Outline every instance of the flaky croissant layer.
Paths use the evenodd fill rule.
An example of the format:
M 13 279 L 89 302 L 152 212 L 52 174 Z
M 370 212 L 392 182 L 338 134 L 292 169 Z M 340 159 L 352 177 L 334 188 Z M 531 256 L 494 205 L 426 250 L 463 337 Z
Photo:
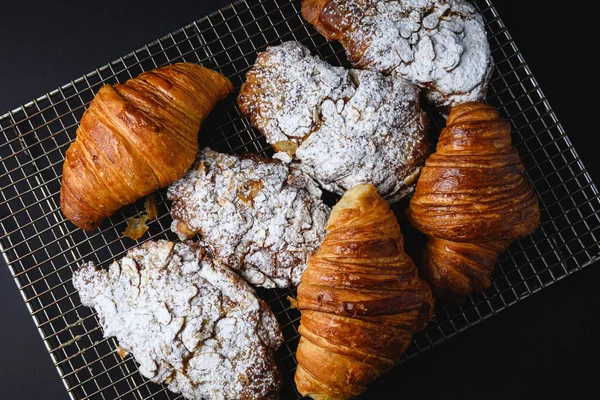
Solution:
M 480 292 L 490 286 L 492 273 L 499 254 L 512 242 L 535 231 L 539 224 L 540 215 L 537 197 L 525 174 L 523 165 L 516 150 L 512 147 L 510 122 L 501 118 L 495 107 L 474 101 L 453 108 L 447 120 L 447 126 L 442 130 L 436 150 L 427 160 L 408 209 L 408 217 L 413 225 L 428 236 L 423 274 L 436 292 L 459 301 L 472 292 Z
M 198 132 L 201 124 L 217 102 L 227 96 L 233 89 L 231 82 L 219 73 L 193 63 L 178 63 L 144 73 L 121 84 L 102 86 L 84 114 L 76 133 L 76 139 L 66 151 L 60 195 L 61 210 L 68 219 L 82 229 L 89 230 L 96 228 L 103 220 L 119 209 L 180 178 L 191 165 L 198 150 Z
M 358 185 L 346 192 L 332 211 L 325 238 L 317 253 L 311 257 L 298 289 L 297 306 L 301 313 L 300 340 L 296 355 L 298 363 L 295 379 L 299 392 L 315 399 L 350 399 L 365 391 L 368 384 L 396 363 L 411 341 L 412 334 L 423 329 L 432 316 L 434 303 L 429 285 L 418 278 L 416 266 L 404 250 L 403 237 L 394 214 L 373 185 Z

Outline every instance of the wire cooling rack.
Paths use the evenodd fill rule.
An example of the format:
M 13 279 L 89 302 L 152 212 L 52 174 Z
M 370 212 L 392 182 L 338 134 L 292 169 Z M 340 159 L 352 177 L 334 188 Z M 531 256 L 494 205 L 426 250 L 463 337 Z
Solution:
M 138 373 L 135 361 L 130 357 L 123 359 L 117 355 L 115 338 L 104 338 L 95 313 L 81 304 L 71 282 L 72 273 L 82 261 L 94 261 L 105 267 L 138 243 L 122 236 L 128 218 L 143 213 L 143 200 L 122 209 L 92 232 L 84 232 L 65 220 L 59 209 L 59 191 L 64 154 L 72 139 L 84 110 L 102 84 L 124 81 L 146 70 L 179 61 L 193 61 L 221 71 L 239 88 L 257 53 L 268 45 L 290 40 L 299 40 L 320 56 L 333 64 L 348 65 L 340 45 L 326 41 L 303 21 L 299 13 L 299 1 L 271 0 L 237 2 L 170 34 L 0 117 L 0 244 L 10 270 L 70 396 L 75 399 L 173 399 L 179 397 L 161 386 L 147 381 Z M 436 315 L 425 331 L 416 335 L 403 360 L 413 357 L 526 297 L 583 268 L 600 258 L 597 236 L 600 227 L 598 191 L 493 6 L 488 0 L 473 2 L 485 19 L 496 66 L 487 100 L 512 121 L 514 143 L 521 155 L 529 176 L 540 198 L 541 226 L 535 233 L 513 244 L 501 257 L 496 268 L 492 287 L 481 295 L 471 297 L 461 306 L 438 305 Z M 271 154 L 265 141 L 238 112 L 233 95 L 217 106 L 201 130 L 201 143 L 223 152 L 251 151 L 267 155 Z M 298 340 L 299 313 L 290 307 L 286 297 L 296 295 L 294 290 L 259 290 L 277 315 L 286 339 L 278 352 L 278 360 L 287 377 L 282 399 L 300 398 L 294 387 L 295 351 Z M 142 239 L 177 238 L 170 231 L 169 205 L 164 190 L 159 192 L 159 218 L 151 222 L 149 232 Z M 401 222 L 409 251 L 418 252 L 423 238 L 407 224 L 400 204 L 395 210 Z M 437 116 L 431 133 L 435 142 L 441 121 Z

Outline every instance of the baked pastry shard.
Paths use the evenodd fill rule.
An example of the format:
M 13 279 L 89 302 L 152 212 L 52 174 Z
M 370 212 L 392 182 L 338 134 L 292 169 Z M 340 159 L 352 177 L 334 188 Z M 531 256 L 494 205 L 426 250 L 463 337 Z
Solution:
M 268 288 L 298 286 L 308 259 L 319 246 L 325 234 L 325 225 L 331 209 L 321 201 L 321 191 L 309 177 L 277 160 L 269 159 L 254 155 L 235 156 L 219 153 L 206 148 L 200 152 L 194 165 L 183 178 L 168 187 L 168 198 L 172 200 L 171 213 L 174 220 L 171 228 L 182 239 L 190 238 L 196 233 L 200 233 L 214 255 L 236 270 L 251 284 Z
M 198 132 L 201 124 L 211 111 L 217 101 L 226 97 L 233 89 L 231 82 L 221 74 L 193 63 L 178 63 L 146 72 L 121 84 L 102 86 L 85 112 L 76 133 L 76 139 L 66 151 L 60 193 L 60 207 L 65 216 L 78 227 L 85 230 L 94 229 L 106 218 L 123 206 L 129 204 L 180 178 L 191 165 L 198 150 Z
M 498 256 L 510 243 L 535 231 L 539 224 L 540 214 L 537 196 L 527 177 L 518 153 L 512 146 L 510 134 L 511 129 L 510 122 L 500 117 L 498 110 L 489 105 L 481 103 L 466 103 L 453 108 L 441 133 L 436 150 L 427 161 L 409 205 L 407 214 L 412 224 L 428 236 L 423 267 L 423 275 L 439 295 L 460 301 L 472 292 L 480 292 L 491 285 L 491 278 Z
M 419 278 L 414 263 L 404 250 L 402 233 L 394 214 L 372 185 L 359 185 L 346 192 L 332 210 L 325 239 L 317 252 L 311 259 L 298 288 L 297 307 L 301 313 L 299 332 L 301 336 L 296 355 L 298 363 L 295 380 L 299 392 L 315 399 L 349 399 L 357 396 L 366 390 L 367 385 L 398 362 L 411 341 L 413 333 L 423 330 L 433 314 L 434 302 L 429 284 Z
M 383 76 L 377 72 L 352 70 L 332 66 L 317 57 L 312 56 L 306 47 L 297 42 L 287 42 L 270 48 L 259 54 L 255 64 L 248 73 L 238 96 L 238 103 L 243 114 L 249 117 L 253 126 L 261 132 L 278 153 L 276 157 L 289 160 L 295 157 L 299 168 L 315 179 L 323 188 L 340 195 L 346 190 L 360 183 L 370 183 L 376 186 L 380 194 L 391 203 L 411 194 L 421 168 L 428 154 L 427 117 L 420 107 L 417 88 L 406 81 Z
M 302 11 L 303 17 L 328 39 L 340 41 L 346 50 L 347 56 L 357 68 L 396 74 L 412 82 L 422 88 L 429 102 L 446 110 L 450 107 L 467 101 L 479 101 L 484 99 L 493 68 L 493 61 L 483 19 L 473 6 L 464 0 L 303 0 Z
M 116 336 L 120 347 L 119 354 L 131 353 L 139 365 L 139 373 L 154 382 L 168 384 L 169 389 L 189 399 L 276 399 L 279 393 L 282 377 L 274 359 L 274 352 L 283 340 L 279 325 L 267 304 L 257 297 L 252 289 L 230 269 L 207 255 L 200 244 L 190 242 L 176 243 L 161 240 L 148 242 L 129 251 L 123 259 L 113 262 L 108 271 L 97 269 L 92 262 L 85 264 L 73 275 L 73 283 L 84 305 L 96 309 L 105 337 Z

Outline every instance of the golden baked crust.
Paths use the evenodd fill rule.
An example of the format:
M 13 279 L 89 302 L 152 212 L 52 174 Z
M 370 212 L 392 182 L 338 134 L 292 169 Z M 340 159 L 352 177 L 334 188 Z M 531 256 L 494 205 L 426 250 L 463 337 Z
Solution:
M 490 286 L 492 273 L 498 256 L 511 242 L 535 231 L 539 224 L 540 215 L 537 197 L 524 172 L 524 167 L 516 150 L 512 147 L 510 133 L 510 122 L 502 118 L 494 107 L 481 103 L 466 103 L 452 109 L 447 121 L 447 126 L 442 130 L 436 150 L 427 161 L 409 205 L 408 216 L 413 225 L 428 236 L 423 274 L 437 293 L 460 301 L 471 292 L 478 292 Z
M 120 208 L 180 178 L 191 165 L 198 150 L 198 132 L 201 123 L 210 112 L 218 100 L 222 99 L 234 89 L 231 82 L 219 73 L 193 63 L 178 63 L 144 73 L 121 84 L 102 86 L 84 114 L 76 133 L 76 139 L 66 151 L 60 195 L 61 210 L 68 219 L 82 229 L 89 230 L 96 228 L 102 221 Z
M 328 225 L 328 232 L 320 248 L 311 259 L 298 288 L 297 307 L 301 312 L 300 340 L 296 355 L 298 362 L 295 380 L 299 393 L 318 399 L 349 399 L 362 393 L 370 382 L 397 363 L 411 341 L 412 334 L 423 329 L 432 317 L 434 302 L 429 285 L 418 277 L 416 266 L 403 249 L 403 237 L 394 214 L 372 185 L 358 185 L 345 193 L 333 210 Z

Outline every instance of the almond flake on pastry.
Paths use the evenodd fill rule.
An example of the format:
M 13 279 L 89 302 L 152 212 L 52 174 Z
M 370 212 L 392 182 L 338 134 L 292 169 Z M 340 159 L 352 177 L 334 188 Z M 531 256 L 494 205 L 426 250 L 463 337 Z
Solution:
M 321 201 L 321 191 L 309 177 L 277 160 L 264 158 L 257 155 L 236 156 L 219 153 L 206 148 L 198 154 L 196 162 L 183 178 L 171 185 L 168 190 L 168 198 L 172 200 L 171 213 L 174 219 L 171 229 L 182 239 L 189 238 L 199 232 L 215 256 L 237 271 L 251 284 L 268 288 L 297 286 L 309 258 L 317 249 L 324 237 L 326 224 L 331 209 Z
M 139 365 L 139 373 L 154 382 L 167 384 L 169 389 L 187 399 L 277 399 L 282 381 L 282 377 L 275 361 L 274 352 L 283 341 L 279 326 L 271 310 L 238 275 L 206 253 L 201 244 L 189 242 L 177 243 L 159 240 L 151 241 L 130 250 L 125 257 L 112 263 L 107 271 L 99 269 L 91 262 L 83 265 L 73 274 L 73 283 L 84 305 L 95 308 L 105 337 L 114 336 L 118 341 L 118 354 L 122 356 L 131 353 Z
M 411 193 L 421 168 L 429 152 L 427 133 L 427 115 L 420 109 L 418 88 L 403 79 L 388 77 L 376 72 L 345 69 L 341 67 L 335 67 L 312 55 L 306 47 L 297 42 L 287 42 L 260 53 L 254 66 L 247 74 L 238 98 L 241 111 L 266 138 L 276 151 L 286 153 L 289 159 L 294 158 L 298 168 L 310 175 L 325 189 L 340 195 L 357 184 L 368 183 L 375 185 L 382 196 L 389 202 L 397 201 Z

